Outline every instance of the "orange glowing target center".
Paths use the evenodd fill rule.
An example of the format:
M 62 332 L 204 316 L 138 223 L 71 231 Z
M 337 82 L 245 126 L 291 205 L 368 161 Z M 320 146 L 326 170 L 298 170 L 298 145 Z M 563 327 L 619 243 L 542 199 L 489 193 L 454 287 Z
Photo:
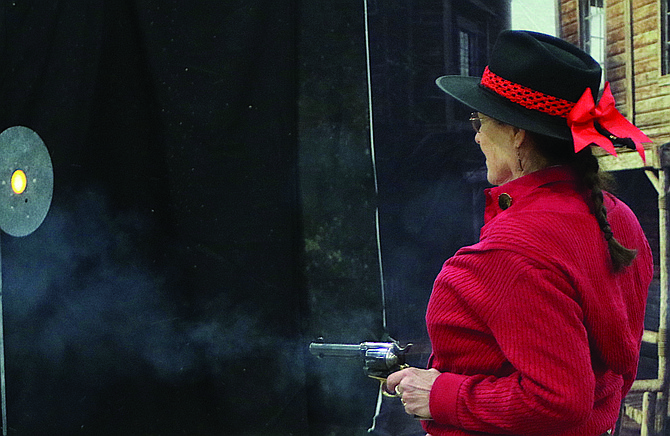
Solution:
M 11 185 L 12 189 L 15 194 L 21 194 L 26 190 L 27 180 L 25 172 L 19 169 L 13 172 L 11 179 Z

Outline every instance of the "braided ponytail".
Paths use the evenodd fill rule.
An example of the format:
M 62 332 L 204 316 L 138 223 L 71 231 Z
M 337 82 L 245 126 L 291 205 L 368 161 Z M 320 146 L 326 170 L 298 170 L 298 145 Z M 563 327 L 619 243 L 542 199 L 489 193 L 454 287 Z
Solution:
M 607 211 L 604 203 L 603 190 L 611 185 L 613 178 L 607 173 L 600 170 L 598 160 L 592 153 L 590 147 L 586 147 L 579 152 L 575 153 L 571 142 L 529 132 L 537 149 L 548 161 L 552 165 L 568 165 L 572 167 L 581 185 L 580 188 L 586 192 L 590 192 L 590 210 L 595 217 L 607 243 L 614 271 L 618 272 L 631 264 L 637 255 L 637 251 L 623 246 L 614 237 L 612 230 L 607 218 Z
M 604 202 L 603 194 L 602 190 L 610 184 L 611 178 L 608 174 L 601 171 L 596 157 L 591 152 L 590 148 L 588 147 L 576 154 L 573 166 L 577 175 L 582 177 L 583 187 L 591 192 L 591 202 L 590 206 L 594 215 L 605 238 L 608 243 L 608 247 L 614 271 L 617 272 L 630 265 L 636 257 L 637 251 L 627 248 L 620 244 L 614 236 L 610 225 L 607 219 L 607 212 Z

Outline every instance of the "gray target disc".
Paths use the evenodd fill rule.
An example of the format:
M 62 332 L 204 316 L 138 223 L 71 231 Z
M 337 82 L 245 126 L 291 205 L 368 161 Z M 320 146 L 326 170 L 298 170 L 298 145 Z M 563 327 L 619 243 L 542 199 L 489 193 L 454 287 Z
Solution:
M 47 214 L 51 203 L 53 192 L 53 168 L 49 153 L 42 139 L 31 129 L 21 126 L 15 126 L 7 129 L 0 134 L 0 229 L 10 235 L 19 237 L 28 235 L 34 231 L 40 226 Z

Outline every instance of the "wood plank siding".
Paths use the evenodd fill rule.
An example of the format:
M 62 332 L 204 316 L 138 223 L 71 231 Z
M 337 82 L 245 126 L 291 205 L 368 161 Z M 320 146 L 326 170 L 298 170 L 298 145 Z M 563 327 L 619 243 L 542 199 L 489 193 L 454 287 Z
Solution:
M 661 0 L 606 0 L 607 47 L 606 52 L 606 76 L 616 100 L 618 109 L 639 127 L 658 145 L 670 142 L 670 75 L 661 76 Z M 580 25 L 578 0 L 560 0 L 560 9 L 561 37 L 580 46 Z

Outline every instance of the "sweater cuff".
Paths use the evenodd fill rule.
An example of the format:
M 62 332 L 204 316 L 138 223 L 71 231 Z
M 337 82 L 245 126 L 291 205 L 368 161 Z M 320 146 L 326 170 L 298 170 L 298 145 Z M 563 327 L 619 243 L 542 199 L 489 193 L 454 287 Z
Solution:
M 454 426 L 458 426 L 459 423 L 457 414 L 458 398 L 458 393 L 461 385 L 469 376 L 450 373 L 443 373 L 438 376 L 431 389 L 429 400 L 429 407 L 432 418 L 436 423 Z

